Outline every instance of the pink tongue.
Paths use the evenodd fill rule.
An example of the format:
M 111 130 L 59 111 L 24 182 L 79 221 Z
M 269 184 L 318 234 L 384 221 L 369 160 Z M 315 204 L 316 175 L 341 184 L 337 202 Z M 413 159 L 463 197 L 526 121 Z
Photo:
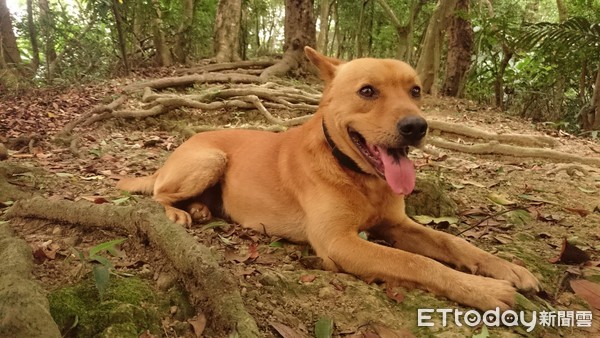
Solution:
M 409 195 L 413 190 L 415 186 L 416 175 L 415 173 L 414 164 L 406 156 L 401 156 L 399 161 L 397 161 L 387 153 L 386 149 L 378 148 L 384 168 L 386 181 L 391 188 L 396 194 Z

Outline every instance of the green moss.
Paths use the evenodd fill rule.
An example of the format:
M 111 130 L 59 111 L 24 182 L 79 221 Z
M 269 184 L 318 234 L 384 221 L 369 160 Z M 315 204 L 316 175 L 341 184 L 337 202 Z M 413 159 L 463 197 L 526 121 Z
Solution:
M 168 313 L 171 306 L 177 306 L 177 311 L 174 315 L 174 319 L 181 321 L 185 321 L 186 319 L 191 317 L 195 315 L 195 311 L 193 307 L 189 301 L 189 296 L 186 290 L 178 284 L 177 284 L 168 290 L 166 296 L 160 302 L 160 311 L 164 313 Z
M 103 300 L 99 299 L 98 293 L 93 281 L 87 280 L 75 285 L 66 287 L 53 292 L 49 295 L 50 311 L 55 321 L 63 333 L 67 331 L 77 319 L 77 326 L 68 332 L 68 336 L 75 337 L 137 337 L 142 331 L 149 330 L 155 333 L 159 332 L 159 317 L 153 291 L 147 283 L 137 278 L 113 278 Z
M 535 237 L 530 234 L 523 232 L 516 234 L 516 238 L 520 241 L 529 242 L 537 240 L 535 238 Z
M 96 336 L 99 338 L 136 338 L 140 336 L 140 332 L 138 332 L 138 328 L 132 323 L 121 323 L 119 324 L 115 324 L 108 327 L 100 334 Z
M 447 194 L 448 190 L 444 181 L 439 175 L 432 173 L 420 173 L 416 180 L 416 185 L 414 191 L 406 199 L 406 212 L 409 216 L 418 215 L 427 215 L 436 217 L 447 216 L 454 216 L 457 212 L 457 205 Z

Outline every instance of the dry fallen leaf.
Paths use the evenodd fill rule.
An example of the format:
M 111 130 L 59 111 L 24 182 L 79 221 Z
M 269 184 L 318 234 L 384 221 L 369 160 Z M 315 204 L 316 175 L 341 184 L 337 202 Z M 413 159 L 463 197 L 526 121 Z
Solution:
M 56 257 L 56 253 L 61 249 L 59 245 L 51 241 L 48 241 L 41 244 L 42 245 L 37 245 L 32 248 L 33 255 L 37 262 L 43 262 L 48 259 L 53 261 Z
M 248 247 L 248 256 L 245 262 L 251 262 L 255 260 L 259 257 L 258 246 L 258 244 L 256 243 L 251 243 Z
M 272 321 L 268 323 L 284 338 L 303 338 L 308 337 L 302 333 L 297 331 L 286 325 L 278 322 L 274 322 Z
M 517 203 L 515 202 L 510 200 L 504 195 L 496 193 L 490 193 L 487 197 L 488 197 L 488 199 L 497 204 L 504 206 L 513 205 Z
M 595 283 L 582 279 L 578 280 L 571 280 L 570 285 L 573 290 L 577 295 L 583 299 L 591 306 L 597 309 L 600 309 L 600 284 Z
M 584 263 L 590 260 L 590 256 L 584 251 L 574 245 L 569 243 L 565 238 L 562 244 L 561 250 L 558 256 L 550 259 L 549 260 L 550 263 L 579 264 Z
M 573 213 L 575 213 L 582 217 L 587 217 L 585 216 L 589 215 L 590 211 L 585 209 L 577 208 L 564 207 L 564 209 Z
M 199 314 L 195 316 L 190 319 L 188 319 L 188 324 L 189 322 L 192 326 L 196 337 L 201 337 L 204 330 L 206 326 L 206 322 L 207 322 L 205 315 L 203 313 L 199 313 Z

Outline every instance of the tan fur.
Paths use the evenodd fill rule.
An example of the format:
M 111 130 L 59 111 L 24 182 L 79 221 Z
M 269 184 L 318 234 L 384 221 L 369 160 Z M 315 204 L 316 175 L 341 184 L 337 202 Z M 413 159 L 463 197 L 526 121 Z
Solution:
M 528 270 L 478 249 L 462 239 L 418 225 L 405 215 L 403 196 L 394 194 L 384 179 L 376 175 L 373 167 L 365 160 L 348 135 L 348 126 L 361 133 L 371 144 L 393 143 L 398 138 L 396 124 L 408 115 L 420 115 L 419 100 L 411 96 L 411 89 L 420 83 L 414 70 L 406 64 L 395 60 L 359 59 L 346 63 L 326 57 L 307 47 L 306 56 L 317 66 L 325 83 L 325 89 L 319 109 L 313 118 L 301 126 L 279 134 L 256 131 L 233 130 L 202 133 L 194 136 L 177 148 L 155 175 L 148 178 L 125 179 L 118 184 L 119 188 L 134 191 L 153 191 L 154 199 L 164 206 L 168 217 L 179 224 L 190 225 L 193 219 L 208 219 L 211 212 L 197 199 L 209 187 L 219 183 L 221 187 L 223 212 L 234 221 L 253 229 L 294 241 L 306 241 L 311 244 L 327 269 L 347 272 L 368 280 L 384 280 L 391 283 L 417 287 L 479 309 L 508 308 L 514 304 L 515 288 L 539 290 L 539 282 Z M 322 127 L 324 119 L 331 137 L 341 151 L 351 157 L 366 174 L 360 174 L 339 165 L 325 140 Z M 393 248 L 362 240 L 356 233 L 367 229 L 393 244 Z M 379 96 L 367 100 L 356 93 L 366 83 L 378 89 Z M 191 215 L 173 204 L 192 199 Z M 446 263 L 478 275 L 459 272 L 439 262 Z

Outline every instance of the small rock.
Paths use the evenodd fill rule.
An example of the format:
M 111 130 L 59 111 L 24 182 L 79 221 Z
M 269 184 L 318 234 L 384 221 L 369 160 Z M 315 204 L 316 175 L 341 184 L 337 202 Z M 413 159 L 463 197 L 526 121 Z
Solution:
M 63 227 L 57 226 L 55 227 L 54 227 L 52 231 L 52 235 L 58 235 L 62 234 L 63 231 L 62 228 Z
M 69 236 L 71 237 L 67 237 L 63 238 L 63 240 L 64 244 L 68 247 L 74 247 L 82 242 L 81 238 L 77 236 Z
M 178 307 L 176 306 L 171 306 L 170 309 L 170 314 L 173 315 L 176 313 L 177 313 L 178 309 Z
M 284 323 L 288 321 L 286 316 L 280 311 L 276 309 L 274 309 L 272 313 L 272 314 L 279 322 Z
M 138 276 L 142 278 L 150 278 L 152 275 L 152 270 L 151 272 L 150 267 L 148 264 L 144 264 L 141 269 L 138 273 Z
M 174 274 L 163 272 L 164 273 L 160 273 L 156 281 L 156 285 L 158 289 L 162 291 L 166 291 L 170 289 L 170 288 L 176 284 L 177 278 Z
M 269 286 L 276 286 L 280 281 L 280 279 L 275 273 L 271 272 L 265 272 L 262 276 L 259 281 L 262 285 Z

